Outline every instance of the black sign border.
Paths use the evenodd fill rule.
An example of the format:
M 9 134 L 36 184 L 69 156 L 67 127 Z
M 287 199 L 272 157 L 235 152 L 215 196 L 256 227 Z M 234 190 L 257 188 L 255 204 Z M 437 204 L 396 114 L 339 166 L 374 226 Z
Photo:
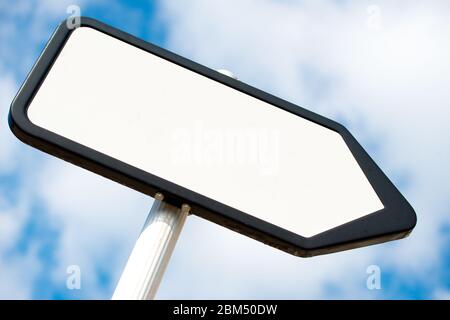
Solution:
M 211 199 L 89 148 L 35 125 L 28 119 L 27 109 L 33 98 L 74 29 L 68 27 L 67 21 L 62 22 L 56 30 L 12 102 L 8 120 L 12 132 L 22 141 L 43 151 L 151 196 L 158 192 L 164 193 L 166 202 L 179 206 L 184 202 L 190 205 L 194 214 L 297 256 L 306 257 L 335 252 L 402 238 L 408 235 L 416 224 L 416 215 L 412 207 L 346 128 L 338 123 L 227 76 L 98 21 L 87 17 L 81 17 L 79 26 L 92 28 L 216 81 L 296 115 L 314 122 L 337 132 L 341 135 L 383 204 L 383 209 L 308 238 L 296 234 Z

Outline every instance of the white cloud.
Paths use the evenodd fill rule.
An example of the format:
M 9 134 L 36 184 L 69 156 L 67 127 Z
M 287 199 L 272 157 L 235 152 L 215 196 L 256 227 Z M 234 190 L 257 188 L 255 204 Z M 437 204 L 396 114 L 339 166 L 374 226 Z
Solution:
M 25 256 L 9 257 L 0 263 L 0 299 L 22 299 L 31 298 L 32 292 L 33 281 L 38 273 L 39 261 L 35 251 L 32 251 Z
M 48 159 L 36 179 L 34 187 L 38 195 L 45 203 L 51 221 L 57 222 L 60 233 L 56 255 L 57 259 L 57 266 L 52 270 L 55 283 L 64 284 L 66 280 L 66 268 L 70 265 L 79 265 L 82 273 L 82 286 L 85 290 L 84 297 L 97 298 L 109 298 L 105 284 L 99 282 L 99 272 L 112 276 L 116 280 L 143 225 L 152 202 L 151 198 L 106 179 L 57 159 Z
M 26 192 L 20 191 L 15 195 L 16 203 L 14 203 L 6 197 L 4 197 L 4 193 L 9 192 L 2 186 L 0 189 L 0 299 L 22 299 L 31 297 L 34 283 L 34 280 L 41 270 L 41 264 L 37 252 L 36 246 L 31 246 L 24 252 L 17 252 L 16 247 L 20 242 L 22 238 L 24 229 L 30 216 L 30 207 L 29 198 Z M 0 173 L 4 174 L 5 170 Z
M 445 289 L 437 289 L 435 292 L 434 297 L 435 299 L 442 300 L 450 300 L 450 291 Z
M 31 298 L 36 280 L 48 271 L 43 268 L 45 262 L 40 255 L 41 245 L 40 239 L 34 237 L 26 249 L 17 250 L 17 246 L 28 236 L 24 233 L 34 211 L 32 204 L 35 199 L 36 171 L 44 158 L 37 152 L 19 142 L 10 131 L 7 121 L 9 108 L 12 100 L 20 85 L 16 78 L 18 74 L 24 76 L 32 64 L 38 52 L 35 51 L 36 46 L 46 40 L 51 31 L 46 27 L 50 22 L 59 16 L 65 16 L 65 6 L 73 1 L 58 1 L 59 9 L 55 9 L 53 2 L 25 1 L 17 1 L 12 4 L 7 1 L 0 1 L 0 9 L 2 13 L 0 29 L 0 95 L 0 175 L 1 179 L 0 192 L 0 299 Z M 53 9 L 49 8 L 50 3 Z
M 406 178 L 409 182 L 402 190 L 418 212 L 419 220 L 417 228 L 407 240 L 310 259 L 299 259 L 193 216 L 188 219 L 158 296 L 162 298 L 373 298 L 390 292 L 366 290 L 367 265 L 380 264 L 382 273 L 395 268 L 402 279 L 417 279 L 410 274 L 422 275 L 427 273 L 429 283 L 439 283 L 434 271 L 439 260 L 440 226 L 449 222 L 446 214 L 450 156 L 448 150 L 450 131 L 448 124 L 450 94 L 446 88 L 450 80 L 449 53 L 450 23 L 445 15 L 449 8 L 446 2 L 434 2 L 426 7 L 417 2 L 405 7 L 387 2 L 376 2 L 381 10 L 382 25 L 373 29 L 367 7 L 370 3 L 307 1 L 301 3 L 290 1 L 248 0 L 215 2 L 195 0 L 191 1 L 160 1 L 161 18 L 166 20 L 170 48 L 211 67 L 231 69 L 244 81 L 323 114 L 348 121 L 351 131 L 366 145 L 377 145 L 373 155 L 387 173 L 399 181 Z M 33 198 L 42 201 L 61 233 L 56 250 L 57 264 L 49 272 L 54 283 L 64 286 L 66 265 L 79 264 L 82 271 L 82 285 L 86 296 L 109 298 L 99 279 L 99 270 L 111 275 L 114 284 L 151 204 L 147 197 L 90 173 L 22 146 L 18 152 L 1 137 L 0 172 L 21 166 L 20 207 L 0 204 L 0 253 L 4 254 L 14 244 L 30 212 L 28 205 Z M 25 257 L 11 259 L 0 265 L 0 297 L 30 297 L 33 280 L 44 271 L 33 247 Z M 40 42 L 50 20 L 45 14 L 58 15 L 60 10 L 43 6 L 35 12 L 32 36 L 34 43 Z M 2 105 L 16 88 L 12 77 L 3 77 L 0 83 Z M 34 58 L 32 54 L 25 54 L 24 60 Z M 6 57 L 17 53 L 7 50 Z M 16 288 L 15 292 L 8 291 L 9 286 Z
M 2 124 L 0 127 L 0 174 L 5 173 L 11 172 L 14 168 L 16 163 L 15 157 L 17 152 L 17 142 L 7 125 L 7 122 L 9 106 L 14 96 L 16 90 L 16 86 L 15 82 L 11 76 L 6 75 L 0 78 L 0 119 L 3 119 Z
M 190 216 L 180 238 L 157 298 L 170 299 L 184 298 L 195 299 L 233 299 L 238 298 L 265 299 L 269 298 L 282 299 L 321 298 L 338 296 L 342 298 L 349 297 L 372 298 L 377 294 L 366 289 L 366 267 L 374 263 L 371 257 L 372 248 L 357 249 L 356 253 L 346 252 L 307 259 L 298 258 L 282 252 L 194 216 Z M 329 290 L 335 286 L 340 294 L 333 295 Z
M 449 168 L 450 118 L 450 93 L 447 89 L 450 79 L 450 23 L 447 17 L 450 8 L 447 2 L 439 1 L 430 3 L 410 2 L 406 6 L 385 1 L 365 2 L 303 1 L 221 1 L 213 4 L 205 0 L 190 1 L 161 1 L 162 17 L 168 25 L 169 48 L 211 67 L 231 69 L 243 81 L 295 102 L 302 106 L 339 120 L 344 119 L 350 129 L 369 150 L 387 174 L 397 182 L 418 213 L 418 226 L 408 239 L 390 244 L 306 260 L 296 259 L 262 247 L 232 233 L 219 230 L 207 223 L 194 222 L 171 266 L 171 274 L 161 292 L 161 296 L 191 297 L 189 296 L 251 298 L 257 296 L 268 298 L 287 297 L 324 297 L 330 283 L 345 291 L 334 295 L 346 297 L 373 297 L 377 294 L 365 289 L 365 267 L 373 263 L 396 269 L 399 277 L 411 278 L 428 273 L 429 284 L 439 281 L 428 272 L 438 268 L 442 246 L 441 225 L 450 222 L 447 212 L 450 174 Z M 200 278 L 211 274 L 207 280 L 189 278 L 179 278 L 188 265 Z M 205 252 L 204 256 L 197 253 L 197 259 L 189 259 L 193 252 Z M 229 289 L 215 290 L 222 282 Z M 209 236 L 208 241 L 198 239 L 199 235 Z M 193 234 L 198 236 L 195 240 L 186 239 Z M 196 283 L 201 283 L 203 287 L 196 289 Z M 236 270 L 230 264 L 239 266 Z

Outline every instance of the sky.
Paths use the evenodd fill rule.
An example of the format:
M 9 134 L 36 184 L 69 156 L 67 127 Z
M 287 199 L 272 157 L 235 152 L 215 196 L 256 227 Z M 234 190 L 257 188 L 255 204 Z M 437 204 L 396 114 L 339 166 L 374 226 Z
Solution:
M 194 216 L 189 216 L 156 297 L 162 299 L 356 299 L 450 299 L 450 293 L 450 179 L 450 31 L 450 4 L 446 1 L 361 1 L 230 0 L 226 1 L 186 0 L 145 1 L 0 1 L 0 299 L 109 299 L 153 201 L 149 197 L 24 145 L 8 130 L 7 115 L 12 99 L 58 23 L 68 16 L 67 6 L 79 5 L 82 15 L 92 17 L 214 69 L 230 69 L 244 82 L 345 124 L 414 207 L 418 217 L 418 225 L 408 239 L 307 259 L 297 258 Z M 76 265 L 81 272 L 81 288 L 67 288 L 67 267 Z M 374 265 L 380 272 L 380 288 L 368 288 L 367 280 Z

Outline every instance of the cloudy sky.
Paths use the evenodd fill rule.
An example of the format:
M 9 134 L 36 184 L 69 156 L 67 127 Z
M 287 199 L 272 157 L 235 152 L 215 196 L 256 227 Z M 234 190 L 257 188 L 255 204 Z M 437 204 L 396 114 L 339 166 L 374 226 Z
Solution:
M 58 23 L 68 16 L 67 6 L 78 4 L 82 14 L 95 18 L 215 69 L 224 68 L 232 70 L 243 81 L 345 124 L 393 181 L 414 207 L 418 216 L 418 225 L 410 237 L 404 240 L 310 259 L 296 258 L 194 216 L 189 217 L 160 288 L 157 298 L 320 298 L 388 298 L 450 298 L 450 173 L 450 4 L 446 1 L 317 1 L 270 0 L 208 1 L 204 0 L 126 1 L 0 1 L 0 298 L 39 298 L 50 299 L 109 298 L 152 203 L 152 199 L 24 145 L 13 136 L 8 127 L 7 114 L 11 100 Z M 69 290 L 66 286 L 67 266 L 78 265 L 81 271 L 81 290 Z M 368 267 L 374 265 L 381 269 L 381 290 L 369 290 L 366 284 Z

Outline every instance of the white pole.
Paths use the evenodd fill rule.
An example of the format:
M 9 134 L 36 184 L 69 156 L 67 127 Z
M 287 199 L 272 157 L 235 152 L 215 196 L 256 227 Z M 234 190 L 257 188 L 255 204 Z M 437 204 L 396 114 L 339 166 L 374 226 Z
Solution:
M 114 300 L 146 300 L 154 298 L 171 255 L 190 209 L 189 205 L 183 205 L 180 209 L 163 201 L 163 195 L 158 193 L 146 221 L 142 231 L 134 247 L 119 281 L 112 298 Z
M 171 255 L 190 209 L 189 205 L 184 204 L 180 209 L 162 201 L 164 197 L 161 193 L 156 193 L 154 202 L 141 233 L 134 247 L 120 278 L 112 298 L 114 300 L 146 300 L 154 298 Z M 231 72 L 221 68 L 218 72 L 236 79 L 238 78 Z

